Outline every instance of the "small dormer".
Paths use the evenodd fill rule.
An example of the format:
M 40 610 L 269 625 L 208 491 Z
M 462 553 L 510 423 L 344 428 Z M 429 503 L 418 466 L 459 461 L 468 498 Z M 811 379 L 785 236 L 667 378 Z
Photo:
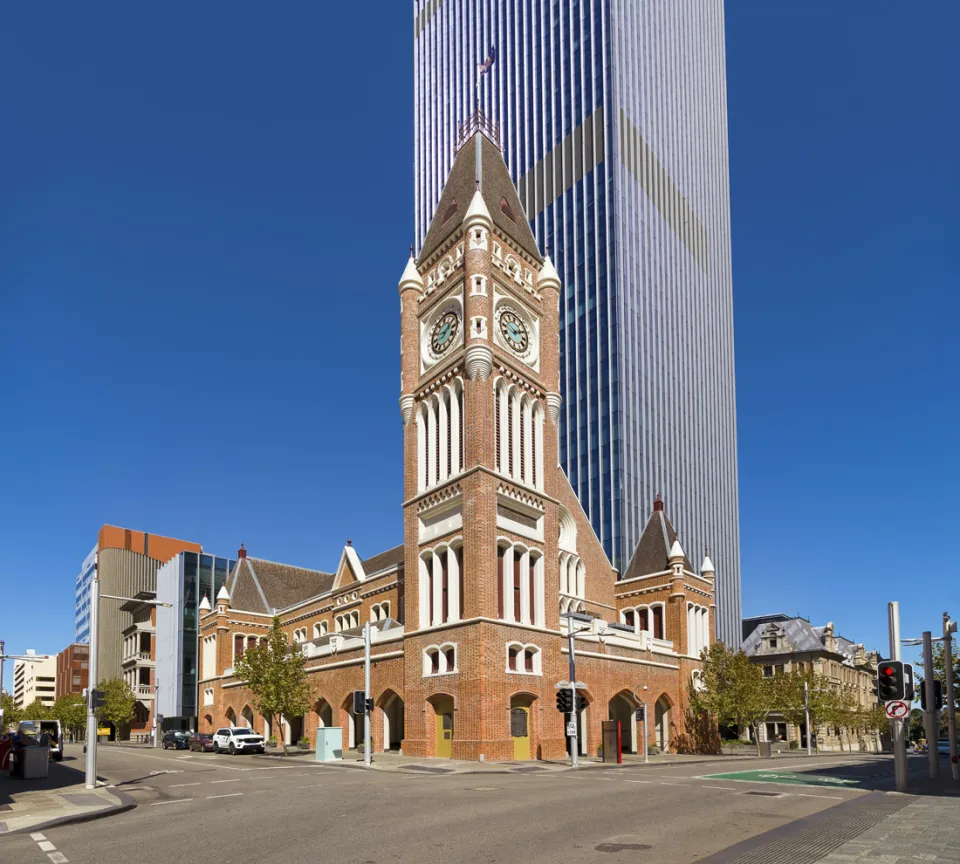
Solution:
M 783 653 L 788 650 L 783 629 L 772 623 L 771 622 L 764 630 L 761 635 L 761 651 L 768 653 Z

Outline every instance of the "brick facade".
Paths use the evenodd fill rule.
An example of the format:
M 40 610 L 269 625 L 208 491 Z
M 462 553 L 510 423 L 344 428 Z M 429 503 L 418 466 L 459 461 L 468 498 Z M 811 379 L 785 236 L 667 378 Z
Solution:
M 266 727 L 252 711 L 250 692 L 231 675 L 236 644 L 266 633 L 274 613 L 303 653 L 317 700 L 313 711 L 286 732 L 315 740 L 317 724 L 343 726 L 345 745 L 360 739 L 352 732 L 351 693 L 363 687 L 362 625 L 372 620 L 373 747 L 401 747 L 405 754 L 491 761 L 565 756 L 564 717 L 555 709 L 556 683 L 569 677 L 568 628 L 575 627 L 576 674 L 588 703 L 580 718 L 581 752 L 595 754 L 601 740 L 601 720 L 621 719 L 627 748 L 640 748 L 635 692 L 649 704 L 649 741 L 665 747 L 682 728 L 689 687 L 703 642 L 712 638 L 715 611 L 712 567 L 694 572 L 666 518 L 655 512 L 658 534 L 646 537 L 643 560 L 657 563 L 649 572 L 628 571 L 620 582 L 558 462 L 560 282 L 549 259 L 540 257 L 496 144 L 480 130 L 460 150 L 418 261 L 411 258 L 400 282 L 401 396 L 404 442 L 403 547 L 363 563 L 348 542 L 330 585 L 287 606 L 264 602 L 285 578 L 281 566 L 241 556 L 227 589 L 200 615 L 200 728 L 208 731 L 230 722 Z M 705 621 L 709 637 L 688 638 L 689 621 Z M 324 574 L 298 570 L 301 578 L 320 586 Z M 644 606 L 659 609 L 656 635 Z M 273 568 L 275 588 L 259 575 Z M 245 586 L 244 579 L 257 581 L 257 592 Z

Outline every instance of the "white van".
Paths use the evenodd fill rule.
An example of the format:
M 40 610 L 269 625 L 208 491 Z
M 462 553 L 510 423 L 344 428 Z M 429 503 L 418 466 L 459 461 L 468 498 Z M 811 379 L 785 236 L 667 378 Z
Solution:
M 22 720 L 18 726 L 17 734 L 35 737 L 39 743 L 46 739 L 50 749 L 50 756 L 56 761 L 61 761 L 63 757 L 63 733 L 59 720 Z

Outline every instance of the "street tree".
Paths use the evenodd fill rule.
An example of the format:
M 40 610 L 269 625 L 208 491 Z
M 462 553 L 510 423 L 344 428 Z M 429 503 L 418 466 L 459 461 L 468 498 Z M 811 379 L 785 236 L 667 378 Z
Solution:
M 104 704 L 97 710 L 97 715 L 100 720 L 113 724 L 116 730 L 116 740 L 119 741 L 121 728 L 129 723 L 133 719 L 136 700 L 134 693 L 126 682 L 118 678 L 114 678 L 100 683 L 97 688 L 104 694 Z
M 52 717 L 59 720 L 63 729 L 68 730 L 76 741 L 79 736 L 79 731 L 85 726 L 87 713 L 86 700 L 79 694 L 68 694 L 57 699 L 51 710 Z
M 948 697 L 946 683 L 946 652 L 942 642 L 935 642 L 932 646 L 932 655 L 935 678 L 941 681 L 945 709 Z M 954 677 L 954 691 L 953 695 L 955 708 L 960 709 L 960 640 L 953 639 L 952 644 L 952 661 Z M 946 710 L 941 716 L 941 724 L 945 725 Z M 923 686 L 922 678 L 918 685 L 917 694 L 919 699 L 919 688 Z M 919 668 L 923 669 L 923 660 L 921 651 L 921 663 Z
M 12 695 L 3 692 L 0 696 L 0 702 L 2 702 L 3 714 L 3 727 L 9 727 L 16 726 L 24 716 L 22 710 L 16 707 Z M 0 732 L 7 731 L 3 728 L 0 728 Z
M 736 724 L 741 733 L 746 729 L 753 729 L 759 755 L 759 724 L 771 709 L 771 689 L 759 666 L 753 664 L 743 651 L 733 651 L 722 642 L 716 642 L 703 652 L 702 688 L 695 693 L 693 701 L 694 709 L 708 712 L 722 724 Z
M 775 710 L 782 714 L 787 721 L 798 727 L 805 725 L 808 705 L 811 728 L 806 734 L 818 734 L 821 728 L 831 725 L 842 728 L 850 728 L 855 705 L 851 695 L 838 684 L 825 676 L 810 669 L 785 671 L 771 679 L 772 699 Z
M 36 699 L 22 709 L 21 720 L 42 720 L 49 718 L 49 709 L 42 703 L 40 699 Z
M 283 733 L 283 718 L 303 715 L 313 702 L 312 690 L 305 669 L 305 658 L 302 652 L 295 647 L 291 647 L 286 633 L 281 629 L 279 617 L 274 617 L 271 629 L 265 641 L 246 649 L 243 654 L 235 663 L 235 674 L 238 680 L 244 681 L 252 694 L 254 707 L 268 720 L 271 730 L 286 752 L 285 737 Z M 278 735 L 274 730 L 274 719 L 279 720 Z

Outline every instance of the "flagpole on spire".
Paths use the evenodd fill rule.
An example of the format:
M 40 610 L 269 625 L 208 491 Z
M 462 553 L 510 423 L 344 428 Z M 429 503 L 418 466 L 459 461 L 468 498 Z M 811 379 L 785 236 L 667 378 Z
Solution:
M 483 75 L 487 74 L 491 70 L 496 58 L 496 49 L 495 45 L 491 45 L 487 57 L 478 67 L 478 71 L 476 87 L 476 110 L 479 115 L 480 109 L 480 86 Z

